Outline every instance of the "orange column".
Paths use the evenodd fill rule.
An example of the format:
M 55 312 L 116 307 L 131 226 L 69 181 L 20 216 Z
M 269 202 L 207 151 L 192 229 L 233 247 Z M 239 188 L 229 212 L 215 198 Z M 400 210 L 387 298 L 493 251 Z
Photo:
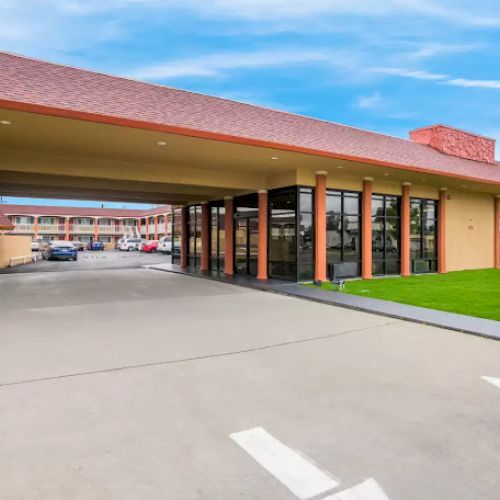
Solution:
M 98 218 L 95 218 L 94 221 L 94 241 L 98 241 L 98 237 L 99 233 L 98 232 Z
M 372 205 L 373 183 L 373 178 L 369 177 L 365 177 L 363 181 L 362 206 L 362 279 L 372 279 Z
M 401 276 L 410 276 L 410 187 L 411 183 L 405 181 L 402 185 L 401 214 Z
M 38 216 L 34 216 L 33 226 L 34 234 L 34 239 L 36 240 L 38 237 Z
M 70 237 L 70 225 L 69 218 L 66 218 L 65 221 L 65 240 L 68 241 L 69 241 Z
M 203 203 L 201 209 L 201 238 L 202 242 L 201 255 L 201 264 L 200 269 L 203 273 L 209 270 L 210 232 L 210 208 L 207 203 Z
M 257 279 L 264 280 L 268 280 L 268 195 L 267 190 L 259 190 L 258 193 L 258 268 Z
M 154 218 L 154 232 L 155 230 L 154 236 L 154 240 L 158 240 L 158 218 L 156 215 Z
M 232 197 L 225 197 L 225 258 L 224 273 L 227 275 L 234 275 L 234 216 L 233 212 L 234 208 L 234 202 Z
M 327 171 L 316 171 L 316 178 L 315 203 L 315 282 L 320 283 L 327 280 L 326 271 L 326 181 Z
M 500 269 L 500 195 L 495 198 L 495 221 L 494 232 L 495 264 L 495 268 Z
M 181 267 L 187 267 L 188 263 L 188 207 L 182 207 L 181 212 L 181 263 Z
M 438 218 L 438 273 L 447 273 L 446 260 L 446 214 L 447 192 L 447 188 L 440 188 L 439 195 Z
M 146 231 L 145 239 L 148 240 L 149 240 L 149 217 L 146 217 L 145 221 Z

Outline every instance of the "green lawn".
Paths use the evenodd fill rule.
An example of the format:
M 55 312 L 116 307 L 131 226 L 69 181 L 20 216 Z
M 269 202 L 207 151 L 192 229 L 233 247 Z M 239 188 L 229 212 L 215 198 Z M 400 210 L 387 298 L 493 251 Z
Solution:
M 463 314 L 500 321 L 500 270 L 488 269 L 482 270 L 452 272 L 445 274 L 419 275 L 403 278 L 398 277 L 367 280 L 346 281 L 344 293 L 382 299 L 407 304 Z M 322 288 L 328 290 L 337 289 L 330 283 L 323 283 Z

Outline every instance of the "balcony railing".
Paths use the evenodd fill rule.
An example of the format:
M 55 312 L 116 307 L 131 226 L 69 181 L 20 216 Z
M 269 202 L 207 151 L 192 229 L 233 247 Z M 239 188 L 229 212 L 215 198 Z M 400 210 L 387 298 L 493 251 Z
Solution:
M 71 224 L 69 230 L 70 228 L 70 233 L 77 234 L 94 234 L 94 225 L 79 225 Z
M 15 224 L 14 230 L 13 231 L 17 233 L 34 233 L 34 228 L 33 224 Z
M 64 233 L 65 231 L 65 225 L 63 224 L 57 224 L 51 225 L 43 224 L 39 224 L 38 227 L 38 233 L 48 234 L 55 233 Z
M 107 235 L 112 234 L 116 234 L 118 230 L 118 228 L 113 225 L 100 225 L 99 224 L 98 229 L 99 234 Z

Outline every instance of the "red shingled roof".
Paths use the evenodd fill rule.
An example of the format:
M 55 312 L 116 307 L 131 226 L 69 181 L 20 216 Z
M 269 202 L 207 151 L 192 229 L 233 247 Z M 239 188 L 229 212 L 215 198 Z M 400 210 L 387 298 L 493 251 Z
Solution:
M 10 230 L 14 228 L 14 226 L 0 208 L 0 230 Z
M 4 204 L 0 206 L 0 210 L 9 215 L 28 215 L 51 216 L 64 216 L 87 217 L 99 216 L 102 217 L 118 217 L 116 218 L 130 217 L 134 218 L 167 213 L 171 210 L 171 206 L 162 206 L 144 210 L 142 209 L 124 209 L 102 208 L 96 208 L 64 206 L 23 205 L 19 204 Z
M 183 134 L 273 147 L 408 169 L 477 180 L 500 185 L 500 165 L 477 162 L 446 155 L 428 146 L 397 138 L 284 112 L 259 107 L 195 93 L 50 63 L 0 52 L 0 107 L 11 108 L 158 130 Z

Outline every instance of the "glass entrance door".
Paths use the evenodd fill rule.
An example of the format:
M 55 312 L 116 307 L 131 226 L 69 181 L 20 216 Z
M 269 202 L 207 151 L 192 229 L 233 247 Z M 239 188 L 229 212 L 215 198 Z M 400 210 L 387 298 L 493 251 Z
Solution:
M 255 217 L 240 217 L 235 220 L 235 273 L 242 274 L 257 275 L 258 243 L 258 219 Z

